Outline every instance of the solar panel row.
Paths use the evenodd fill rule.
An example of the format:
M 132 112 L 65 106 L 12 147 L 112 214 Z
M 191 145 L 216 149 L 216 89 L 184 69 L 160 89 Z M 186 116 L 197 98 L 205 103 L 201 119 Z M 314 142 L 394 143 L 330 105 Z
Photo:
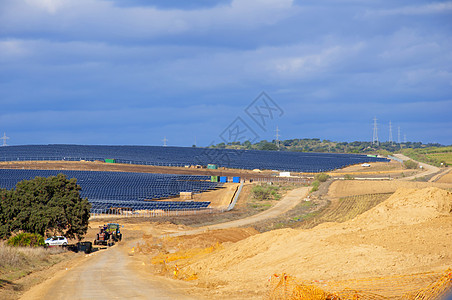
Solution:
M 145 165 L 168 166 L 200 165 L 215 164 L 224 167 L 242 169 L 262 169 L 301 172 L 323 172 L 345 167 L 350 165 L 368 162 L 389 161 L 384 158 L 369 157 L 365 155 L 349 154 L 325 153 L 285 152 L 246 150 L 214 149 L 204 148 L 174 147 L 142 146 L 105 146 L 83 145 L 27 145 L 25 146 L 16 146 L 0 147 L 0 161 L 45 160 L 62 160 L 75 161 L 84 160 L 91 161 L 109 158 L 115 159 L 117 163 L 141 164 Z
M 173 201 L 161 202 L 152 202 L 144 200 L 165 198 L 177 196 L 182 192 L 192 192 L 196 193 L 216 189 L 223 184 L 207 181 L 209 176 L 159 174 L 120 172 L 79 171 L 61 170 L 16 170 L 0 169 L 0 187 L 10 189 L 14 188 L 17 183 L 22 180 L 35 178 L 37 176 L 44 177 L 55 176 L 60 173 L 64 174 L 69 178 L 76 178 L 82 189 L 81 192 L 82 197 L 87 197 L 92 204 L 92 210 L 107 210 L 113 207 L 118 207 L 129 208 L 134 210 L 141 209 L 163 209 L 167 210 L 200 209 L 208 206 L 211 202 L 177 202 Z

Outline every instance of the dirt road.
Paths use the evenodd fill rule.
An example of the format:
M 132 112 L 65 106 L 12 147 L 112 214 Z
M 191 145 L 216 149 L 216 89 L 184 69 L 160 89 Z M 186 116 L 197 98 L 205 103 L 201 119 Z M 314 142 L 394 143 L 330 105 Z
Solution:
M 302 187 L 289 191 L 276 205 L 265 211 L 255 215 L 246 218 L 218 224 L 201 227 L 197 229 L 179 232 L 168 234 L 168 236 L 172 236 L 189 235 L 200 233 L 209 230 L 221 229 L 244 226 L 268 219 L 274 218 L 292 209 L 307 197 L 308 194 L 311 187 Z
M 146 277 L 141 274 L 134 265 L 134 261 L 124 252 L 117 246 L 95 253 L 92 258 L 81 264 L 60 274 L 25 293 L 21 299 L 25 300 L 38 299 L 153 299 L 195 299 L 184 295 L 179 286 L 157 279 L 153 276 Z
M 421 162 L 415 161 L 426 170 L 422 173 L 407 177 L 401 178 L 400 180 L 406 181 L 416 179 L 414 178 L 419 178 L 423 176 L 428 176 L 439 172 L 440 170 L 438 167 L 434 166 Z M 393 156 L 395 156 L 405 161 L 408 160 L 412 160 L 412 159 L 402 154 L 396 154 Z

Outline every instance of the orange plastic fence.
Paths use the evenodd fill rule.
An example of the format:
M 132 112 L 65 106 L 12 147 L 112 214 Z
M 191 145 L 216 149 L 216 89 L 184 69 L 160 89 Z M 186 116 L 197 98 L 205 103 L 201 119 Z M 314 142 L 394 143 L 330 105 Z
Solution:
M 269 289 L 265 299 L 270 300 L 288 299 L 291 300 L 305 299 L 310 300 L 348 300 L 361 299 L 370 300 L 393 299 L 416 300 L 428 300 L 439 299 L 447 293 L 452 291 L 452 271 L 448 270 L 443 273 L 424 273 L 408 275 L 358 279 L 354 280 L 332 281 L 314 281 L 312 282 L 302 281 L 286 274 L 272 276 L 269 283 Z

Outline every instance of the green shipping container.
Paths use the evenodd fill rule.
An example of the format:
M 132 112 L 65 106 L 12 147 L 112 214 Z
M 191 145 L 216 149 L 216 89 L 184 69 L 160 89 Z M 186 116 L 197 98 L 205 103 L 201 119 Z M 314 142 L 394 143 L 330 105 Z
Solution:
M 367 157 L 375 157 L 376 159 L 377 155 L 367 155 Z
M 105 162 L 108 163 L 116 163 L 116 160 L 114 159 L 105 159 Z
M 209 169 L 217 169 L 218 168 L 217 165 L 213 164 L 208 164 L 207 167 Z
M 218 180 L 218 176 L 211 176 L 211 182 L 218 182 L 219 178 Z

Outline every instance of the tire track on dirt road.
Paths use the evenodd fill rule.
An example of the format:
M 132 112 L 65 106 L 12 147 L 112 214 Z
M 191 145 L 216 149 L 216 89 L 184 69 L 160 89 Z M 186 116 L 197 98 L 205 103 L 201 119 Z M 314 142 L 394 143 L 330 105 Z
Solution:
M 74 267 L 61 276 L 56 277 L 37 286 L 24 294 L 21 299 L 25 300 L 38 299 L 117 299 L 162 299 L 166 300 L 173 299 L 194 299 L 186 295 L 175 285 L 156 279 L 152 276 L 147 277 L 140 275 L 138 271 L 133 268 L 132 259 L 117 246 L 104 250 L 100 250 L 100 253 L 96 253 L 84 263 Z

